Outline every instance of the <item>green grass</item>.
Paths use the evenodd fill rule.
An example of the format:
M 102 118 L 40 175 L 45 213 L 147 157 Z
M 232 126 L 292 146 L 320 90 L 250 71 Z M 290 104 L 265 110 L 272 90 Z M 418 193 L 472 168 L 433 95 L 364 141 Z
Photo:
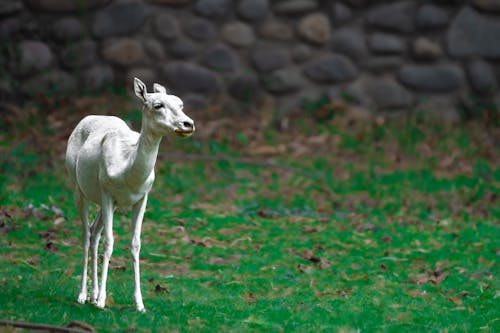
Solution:
M 115 213 L 115 245 L 108 282 L 108 305 L 103 311 L 89 304 L 81 305 L 76 302 L 81 272 L 80 228 L 70 191 L 66 188 L 60 149 L 34 147 L 6 136 L 0 140 L 4 154 L 0 176 L 0 319 L 64 325 L 73 320 L 85 321 L 99 331 L 288 332 L 443 332 L 500 332 L 499 271 L 500 239 L 500 169 L 498 163 L 498 148 L 486 149 L 482 137 L 485 129 L 458 125 L 455 129 L 409 121 L 354 130 L 334 121 L 308 132 L 309 122 L 293 138 L 307 148 L 301 155 L 285 134 L 267 128 L 259 144 L 275 147 L 284 142 L 287 150 L 268 159 L 256 153 L 252 133 L 239 132 L 211 140 L 192 139 L 180 141 L 170 139 L 162 145 L 162 152 L 175 151 L 199 156 L 190 160 L 173 160 L 170 154 L 158 161 L 157 180 L 151 194 L 142 232 L 141 277 L 146 314 L 136 313 L 133 298 L 133 272 L 128 248 L 130 233 L 130 213 Z M 309 137 L 324 135 L 327 139 L 318 145 Z

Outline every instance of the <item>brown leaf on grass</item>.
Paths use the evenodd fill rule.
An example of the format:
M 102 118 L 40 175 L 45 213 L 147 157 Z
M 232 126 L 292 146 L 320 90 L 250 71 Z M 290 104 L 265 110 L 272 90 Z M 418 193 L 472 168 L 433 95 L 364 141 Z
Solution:
M 386 235 L 384 235 L 381 239 L 382 242 L 385 243 L 389 244 L 392 243 L 392 238 L 390 236 Z
M 323 134 L 307 138 L 307 142 L 310 144 L 317 145 L 322 145 L 326 143 L 330 137 L 330 134 L 328 133 L 323 133 Z
M 227 248 L 227 245 L 223 242 L 207 237 L 201 238 L 202 239 L 193 238 L 186 234 L 182 237 L 182 241 L 186 244 L 190 244 L 202 247 L 205 247 L 210 248 L 214 246 L 216 247 L 223 248 Z
M 279 213 L 265 207 L 261 207 L 256 213 L 259 217 L 264 218 L 275 218 L 279 217 Z
M 311 250 L 304 250 L 302 253 L 301 257 L 306 260 L 308 260 L 315 264 L 318 267 L 322 269 L 326 268 L 331 267 L 331 263 L 325 259 L 315 256 L 313 251 Z
M 248 305 L 249 304 L 255 304 L 257 301 L 255 293 L 251 292 L 245 294 L 245 299 Z
M 237 245 L 242 242 L 247 241 L 251 242 L 252 240 L 251 238 L 247 236 L 248 237 L 244 237 L 238 238 L 234 240 L 233 240 L 229 246 L 232 248 L 236 246 Z
M 47 231 L 38 233 L 39 237 L 42 239 L 50 239 L 54 238 L 55 234 L 55 230 L 53 229 L 48 229 Z
M 428 143 L 423 142 L 417 144 L 416 149 L 422 157 L 423 156 L 429 158 L 433 156 L 433 152 L 432 149 Z
M 364 223 L 360 225 L 359 225 L 357 229 L 357 231 L 361 232 L 366 231 L 374 231 L 376 228 L 374 224 L 370 223 Z
M 304 226 L 301 231 L 303 233 L 309 234 L 312 233 L 317 233 L 322 231 L 325 230 L 325 227 L 321 226 Z
M 292 142 L 288 144 L 289 149 L 291 150 L 294 157 L 298 157 L 306 155 L 310 155 L 312 152 L 312 150 L 310 146 L 297 142 Z
M 253 226 L 244 225 L 240 225 L 232 228 L 222 228 L 218 230 L 218 232 L 219 234 L 227 236 L 227 235 L 231 235 L 240 231 L 245 230 L 251 230 L 256 228 Z
M 261 144 L 259 145 L 255 144 L 248 147 L 248 153 L 251 155 L 262 155 L 266 156 L 279 155 L 284 154 L 286 151 L 286 147 L 284 144 L 272 145 Z
M 216 257 L 212 257 L 209 259 L 209 263 L 213 265 L 225 265 L 236 261 L 241 258 L 241 255 L 237 254 L 234 255 L 228 258 Z
M 445 156 L 438 162 L 438 166 L 443 169 L 447 169 L 451 167 L 452 167 L 455 162 L 457 157 L 456 152 Z
M 226 214 L 231 213 L 236 211 L 236 209 L 234 205 L 232 205 L 230 200 L 226 201 L 225 201 L 218 204 L 214 204 L 205 202 L 199 202 L 195 203 L 190 206 L 191 209 L 201 210 L 205 211 L 209 213 L 221 213 Z
M 45 248 L 46 251 L 54 253 L 54 252 L 58 252 L 59 250 L 55 243 L 54 243 L 51 241 L 50 241 L 46 243 Z
M 167 288 L 160 285 L 161 284 L 156 284 L 154 291 L 154 292 L 159 293 L 164 293 L 168 294 L 169 292 Z
M 26 258 L 26 262 L 30 265 L 35 267 L 38 266 L 39 259 L 39 255 L 35 255 L 31 257 L 27 259 Z
M 346 281 L 359 281 L 363 280 L 366 281 L 368 280 L 368 276 L 365 274 L 357 275 L 359 274 L 354 273 L 350 276 L 344 271 L 342 272 L 341 273 L 341 277 Z
M 207 247 L 208 248 L 212 247 L 212 244 L 210 240 L 205 238 L 201 239 L 198 239 L 187 237 L 188 239 L 188 243 L 203 247 Z
M 314 263 L 318 263 L 320 262 L 320 258 L 315 256 L 313 251 L 311 250 L 304 250 L 301 255 L 303 259 L 308 260 Z
M 442 262 L 437 262 L 435 267 L 432 271 L 425 273 L 418 274 L 410 277 L 410 281 L 415 284 L 420 285 L 428 283 L 431 283 L 435 285 L 439 285 L 450 273 L 442 271 L 444 268 L 449 266 L 449 261 L 444 261 Z
M 328 296 L 335 295 L 339 294 L 337 292 L 325 291 L 320 291 L 316 286 L 316 279 L 312 278 L 310 282 L 310 288 L 313 289 L 314 295 L 317 297 L 323 297 Z

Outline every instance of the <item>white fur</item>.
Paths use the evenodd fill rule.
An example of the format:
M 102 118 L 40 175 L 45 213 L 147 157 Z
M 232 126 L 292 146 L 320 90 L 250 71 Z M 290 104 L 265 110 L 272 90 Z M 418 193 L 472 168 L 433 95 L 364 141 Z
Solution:
M 113 213 L 117 207 L 133 207 L 131 251 L 134 264 L 135 287 L 134 296 L 138 311 L 145 311 L 140 288 L 139 259 L 141 226 L 149 192 L 155 179 L 154 168 L 161 138 L 169 132 L 174 132 L 180 136 L 189 136 L 195 131 L 194 122 L 184 114 L 182 101 L 176 96 L 167 94 L 165 88 L 158 84 L 154 84 L 154 93 L 147 93 L 144 83 L 135 77 L 134 82 L 134 91 L 144 105 L 142 113 L 142 126 L 140 134 L 132 130 L 118 117 L 90 115 L 81 120 L 72 133 L 68 141 L 66 156 L 66 162 L 70 183 L 74 192 L 75 202 L 82 221 L 82 232 L 84 256 L 81 289 L 77 302 L 84 303 L 87 299 L 87 279 L 88 251 L 92 249 L 92 285 L 91 302 L 104 309 L 106 297 L 106 282 L 110 258 L 113 250 Z M 100 290 L 98 286 L 97 271 L 97 256 L 99 239 L 104 228 L 104 256 Z M 93 223 L 89 225 L 88 210 L 90 202 L 98 204 L 100 209 Z

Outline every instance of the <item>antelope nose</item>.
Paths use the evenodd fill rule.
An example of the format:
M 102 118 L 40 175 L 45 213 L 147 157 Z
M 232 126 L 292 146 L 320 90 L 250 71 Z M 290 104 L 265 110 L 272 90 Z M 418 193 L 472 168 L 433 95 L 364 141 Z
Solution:
M 194 130 L 194 124 L 193 122 L 185 121 L 182 123 L 185 128 L 189 130 Z

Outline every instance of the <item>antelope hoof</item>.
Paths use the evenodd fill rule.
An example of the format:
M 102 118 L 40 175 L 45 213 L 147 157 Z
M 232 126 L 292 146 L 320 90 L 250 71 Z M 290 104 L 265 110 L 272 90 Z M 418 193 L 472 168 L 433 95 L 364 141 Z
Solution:
M 137 308 L 138 311 L 142 313 L 146 313 L 146 309 L 145 309 L 144 305 L 138 305 Z
M 84 294 L 83 292 L 79 294 L 78 299 L 78 303 L 83 304 L 85 304 L 87 296 L 85 292 Z
M 91 303 L 95 305 L 97 305 L 98 296 L 98 292 L 92 292 L 91 299 Z
M 104 309 L 105 305 L 105 299 L 98 299 L 95 305 L 100 309 Z

